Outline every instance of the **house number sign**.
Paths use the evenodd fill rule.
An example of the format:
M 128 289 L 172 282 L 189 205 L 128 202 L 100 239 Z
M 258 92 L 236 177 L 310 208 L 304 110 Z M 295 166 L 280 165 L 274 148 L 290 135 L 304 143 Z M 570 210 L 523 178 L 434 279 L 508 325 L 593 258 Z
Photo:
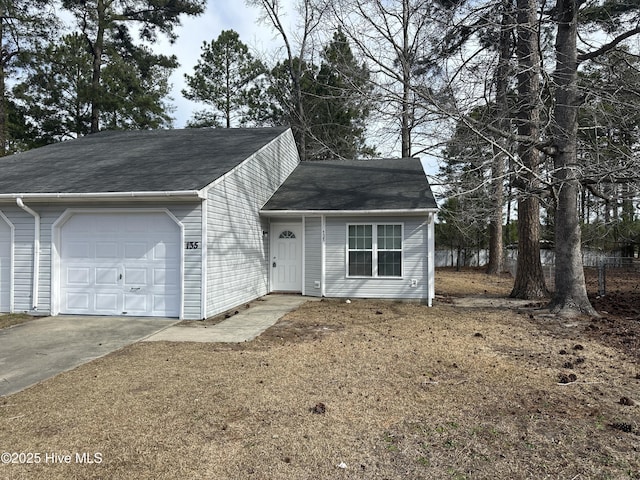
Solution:
M 186 242 L 186 249 L 189 250 L 198 249 L 199 247 L 199 242 L 195 241 L 196 242 Z

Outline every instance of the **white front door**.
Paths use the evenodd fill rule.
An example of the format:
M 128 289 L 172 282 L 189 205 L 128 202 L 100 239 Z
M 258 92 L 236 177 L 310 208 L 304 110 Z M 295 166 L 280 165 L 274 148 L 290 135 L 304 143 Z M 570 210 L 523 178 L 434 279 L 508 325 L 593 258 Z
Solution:
M 75 213 L 60 229 L 60 314 L 113 315 L 176 317 L 180 315 L 180 228 L 166 213 Z
M 8 312 L 10 309 L 10 304 L 11 300 L 10 296 L 11 280 L 11 229 L 1 216 L 0 218 L 0 312 Z
M 271 234 L 271 267 L 272 291 L 302 292 L 302 231 L 301 224 L 297 224 L 273 223 L 270 228 Z

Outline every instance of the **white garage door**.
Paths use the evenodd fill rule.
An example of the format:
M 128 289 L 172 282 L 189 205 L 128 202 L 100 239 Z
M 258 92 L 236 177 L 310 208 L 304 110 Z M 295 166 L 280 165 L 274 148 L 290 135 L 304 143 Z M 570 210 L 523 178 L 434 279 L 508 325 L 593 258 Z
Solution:
M 60 234 L 60 313 L 74 314 L 178 317 L 180 312 L 180 230 L 177 224 L 165 213 L 76 213 L 62 226 Z
M 11 275 L 11 230 L 9 225 L 0 216 L 0 312 L 8 312 L 10 309 L 10 297 Z

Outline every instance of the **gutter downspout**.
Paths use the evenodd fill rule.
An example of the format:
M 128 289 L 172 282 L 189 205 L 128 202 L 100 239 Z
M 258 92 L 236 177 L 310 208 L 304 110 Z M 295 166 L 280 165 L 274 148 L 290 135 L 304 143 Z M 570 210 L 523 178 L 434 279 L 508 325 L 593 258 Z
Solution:
M 16 202 L 19 207 L 34 217 L 34 233 L 33 274 L 32 297 L 32 310 L 37 311 L 38 300 L 39 270 L 40 248 L 40 226 L 41 222 L 40 215 L 32 209 L 26 205 L 24 203 L 21 197 L 17 197 Z

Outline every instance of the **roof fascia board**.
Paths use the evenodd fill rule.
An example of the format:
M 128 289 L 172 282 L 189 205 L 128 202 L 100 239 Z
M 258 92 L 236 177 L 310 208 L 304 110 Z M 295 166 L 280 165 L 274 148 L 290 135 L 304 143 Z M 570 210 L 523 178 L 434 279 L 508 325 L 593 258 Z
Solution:
M 142 199 L 146 200 L 155 199 L 165 199 L 169 198 L 178 199 L 201 199 L 205 198 L 202 190 L 188 190 L 184 191 L 157 191 L 125 192 L 101 192 L 79 193 L 22 193 L 0 194 L 0 200 L 14 200 L 18 198 L 28 199 L 36 201 L 38 200 L 55 201 L 55 200 L 66 201 L 72 200 L 77 201 L 114 200 Z
M 347 216 L 370 215 L 424 215 L 438 212 L 438 208 L 430 208 L 426 209 L 381 209 L 359 210 L 260 210 L 260 214 L 266 216 L 277 216 L 281 217 L 286 216 Z

